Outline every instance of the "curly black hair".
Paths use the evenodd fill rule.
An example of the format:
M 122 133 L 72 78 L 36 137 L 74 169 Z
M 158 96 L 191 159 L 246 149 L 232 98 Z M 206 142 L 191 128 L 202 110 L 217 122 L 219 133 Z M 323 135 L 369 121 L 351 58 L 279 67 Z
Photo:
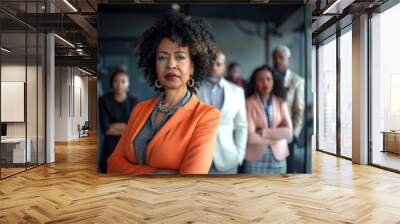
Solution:
M 247 86 L 246 93 L 246 97 L 248 97 L 255 94 L 257 90 L 256 83 L 256 79 L 257 73 L 263 70 L 267 70 L 267 71 L 271 72 L 273 79 L 273 87 L 272 94 L 282 99 L 282 100 L 286 100 L 286 92 L 287 92 L 284 86 L 283 79 L 279 77 L 278 76 L 278 75 L 270 66 L 266 65 L 262 65 L 254 70 L 250 78 L 250 80 Z
M 144 73 L 149 85 L 155 87 L 154 84 L 157 79 L 156 68 L 156 51 L 162 39 L 167 38 L 178 43 L 181 46 L 188 47 L 194 68 L 193 78 L 196 84 L 192 87 L 188 86 L 188 89 L 194 93 L 200 82 L 204 79 L 211 70 L 213 61 L 216 54 L 215 39 L 210 31 L 211 27 L 206 21 L 199 18 L 194 18 L 180 14 L 174 14 L 166 15 L 153 26 L 144 31 L 140 37 L 138 46 L 139 60 L 138 65 Z M 159 89 L 155 88 L 156 90 L 163 91 L 163 88 Z

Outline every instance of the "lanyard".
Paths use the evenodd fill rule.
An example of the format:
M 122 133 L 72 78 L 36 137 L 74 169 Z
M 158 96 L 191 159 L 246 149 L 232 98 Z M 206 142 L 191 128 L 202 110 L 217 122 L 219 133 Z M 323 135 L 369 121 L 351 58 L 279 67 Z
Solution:
M 265 102 L 265 99 L 260 95 L 259 94 L 259 98 L 260 100 L 262 105 L 263 105 L 265 112 L 267 116 L 268 128 L 270 128 L 272 127 L 273 117 L 272 99 L 272 94 L 270 97 L 268 101 L 269 102 Z

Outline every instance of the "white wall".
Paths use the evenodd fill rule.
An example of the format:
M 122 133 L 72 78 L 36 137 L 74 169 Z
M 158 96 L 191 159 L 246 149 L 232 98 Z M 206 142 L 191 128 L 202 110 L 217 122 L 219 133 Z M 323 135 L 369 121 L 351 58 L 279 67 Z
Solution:
M 14 64 L 12 65 L 2 65 L 1 68 L 1 81 L 12 81 L 25 82 L 26 69 L 25 65 L 22 65 Z M 23 122 L 10 122 L 12 123 L 7 123 L 7 137 L 25 137 L 25 123 Z M 32 67 L 28 67 L 28 71 L 32 69 Z M 7 108 L 1 108 L 1 110 L 7 110 Z
M 2 65 L 1 68 L 1 80 L 4 81 L 18 81 L 25 82 L 26 69 L 25 65 L 22 65 L 15 64 L 11 65 Z M 7 123 L 7 137 L 14 138 L 12 137 L 20 138 L 24 138 L 25 136 L 25 122 L 9 122 L 11 123 Z M 28 71 L 32 69 L 32 67 L 28 67 Z M 7 110 L 7 108 L 1 108 L 1 110 Z
M 69 102 L 68 104 L 69 96 L 68 97 L 69 89 L 69 84 L 70 82 L 69 71 L 67 67 L 56 67 L 55 70 L 55 141 L 66 141 L 70 138 L 68 137 L 69 129 L 68 121 L 69 113 Z
M 85 75 L 75 68 L 69 67 L 56 67 L 55 100 L 55 141 L 68 141 L 79 138 L 78 128 L 78 124 L 83 125 L 88 119 L 88 78 L 82 75 Z M 80 110 L 80 105 L 81 107 L 81 113 Z
M 80 72 L 77 76 L 75 72 L 74 78 L 74 96 L 72 96 L 74 100 L 74 108 L 72 109 L 73 113 L 72 112 L 71 128 L 72 126 L 71 134 L 74 138 L 78 138 L 79 136 L 78 130 L 77 128 L 78 124 L 83 125 L 85 121 L 88 121 L 88 77 L 82 77 Z M 77 70 L 74 71 L 76 72 Z
M 22 109 L 24 114 L 26 110 L 26 121 L 22 122 L 7 122 L 7 137 L 12 138 L 25 138 L 25 134 L 29 140 L 30 138 L 32 161 L 36 163 L 36 158 L 39 158 L 39 163 L 44 163 L 44 133 L 45 135 L 44 127 L 45 123 L 44 116 L 44 86 L 42 68 L 41 66 L 36 67 L 31 65 L 25 66 L 25 64 L 3 64 L 1 67 L 1 81 L 22 82 L 26 83 L 26 105 Z M 10 110 L 10 108 L 1 108 L 1 110 Z M 1 97 L 7 97 L 6 95 Z M 39 156 L 36 156 L 38 152 Z
M 36 130 L 36 118 L 37 120 L 36 109 L 37 102 L 36 95 L 36 80 L 32 79 L 31 75 L 36 75 L 36 66 L 28 66 L 15 64 L 11 65 L 1 65 L 1 81 L 11 81 L 26 82 L 25 78 L 27 70 L 28 77 L 27 100 L 28 107 L 27 110 L 28 129 L 31 127 Z M 25 126 L 26 122 L 7 122 L 7 133 L 8 137 L 25 137 Z M 1 108 L 1 110 L 7 110 L 7 108 Z M 28 130 L 28 138 L 29 136 L 30 131 Z M 36 131 L 35 135 L 36 137 Z

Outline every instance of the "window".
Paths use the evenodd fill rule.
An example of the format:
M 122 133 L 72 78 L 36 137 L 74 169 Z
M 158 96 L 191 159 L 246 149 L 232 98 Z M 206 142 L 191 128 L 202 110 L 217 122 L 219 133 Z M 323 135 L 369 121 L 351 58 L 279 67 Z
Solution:
M 324 44 L 319 46 L 318 51 L 318 121 L 318 149 L 324 151 L 332 153 L 336 153 L 336 75 L 336 39 L 332 38 L 334 39 Z
M 352 158 L 352 34 L 351 29 L 347 32 L 346 32 L 340 36 L 340 155 L 345 157 Z
M 400 52 L 400 33 L 396 28 L 400 19 L 400 3 L 380 14 L 374 15 L 371 20 L 371 30 L 372 28 L 371 45 L 371 96 L 370 100 L 371 106 L 370 116 L 371 122 L 370 128 L 372 144 L 372 163 L 381 166 L 387 167 L 393 169 L 400 170 L 400 150 L 397 153 L 396 150 L 400 148 L 400 133 L 390 133 L 392 131 L 400 131 L 400 102 L 399 98 L 400 94 L 400 65 L 398 57 L 398 52 Z M 388 132 L 390 136 L 385 141 L 383 132 Z M 394 150 L 390 149 L 389 146 L 384 144 L 391 144 Z

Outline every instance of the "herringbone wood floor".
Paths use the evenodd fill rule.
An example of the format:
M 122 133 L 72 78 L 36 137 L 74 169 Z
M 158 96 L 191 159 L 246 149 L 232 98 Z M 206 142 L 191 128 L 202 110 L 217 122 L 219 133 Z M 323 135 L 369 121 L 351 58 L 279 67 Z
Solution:
M 96 153 L 96 145 L 95 138 L 91 137 L 66 144 L 56 144 L 56 163 L 40 167 L 7 179 L 0 181 L 0 223 L 172 223 L 374 223 L 400 223 L 400 175 L 368 166 L 352 165 L 350 161 L 336 158 L 316 151 L 313 155 L 313 175 L 296 175 L 285 177 L 277 176 L 203 177 L 150 177 L 110 176 L 97 174 L 95 169 Z

